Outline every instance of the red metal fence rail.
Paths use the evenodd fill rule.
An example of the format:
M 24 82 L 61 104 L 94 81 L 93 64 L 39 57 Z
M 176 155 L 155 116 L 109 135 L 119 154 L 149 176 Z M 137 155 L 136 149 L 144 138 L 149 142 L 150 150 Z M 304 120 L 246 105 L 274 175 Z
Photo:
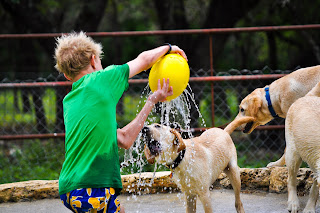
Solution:
M 284 76 L 286 74 L 269 74 L 267 75 L 257 75 L 223 76 L 219 76 L 197 77 L 190 77 L 190 82 L 209 82 L 230 81 L 235 81 L 254 80 L 258 80 L 277 79 Z M 27 82 L 20 83 L 0 83 L 0 89 L 17 88 L 25 88 L 48 87 L 61 87 L 70 86 L 71 88 L 72 82 L 35 82 L 31 83 Z M 65 133 L 49 133 L 45 134 L 34 134 L 12 135 L 0 135 L 0 140 L 9 140 L 28 139 L 32 139 L 39 138 L 37 139 L 54 138 L 61 138 L 65 137 Z M 129 82 L 131 84 L 146 84 L 148 81 L 148 79 L 130 79 Z M 256 129 L 276 129 L 283 128 L 283 125 L 273 125 L 271 126 L 265 126 L 259 127 Z M 203 131 L 207 128 L 193 128 L 192 131 L 195 132 Z
M 201 29 L 179 30 L 162 30 L 150 31 L 118 32 L 88 32 L 87 35 L 94 37 L 121 37 L 144 36 L 169 35 L 186 34 L 203 34 L 208 35 L 209 39 L 210 68 L 211 76 L 207 77 L 191 77 L 189 82 L 211 82 L 212 114 L 212 121 L 214 121 L 213 83 L 219 81 L 255 80 L 260 79 L 276 79 L 285 75 L 283 74 L 260 75 L 240 76 L 214 76 L 213 59 L 213 49 L 212 34 L 220 34 L 241 33 L 248 32 L 252 33 L 255 32 L 278 31 L 286 31 L 309 30 L 320 29 L 320 24 L 311 24 L 309 25 L 279 26 L 246 27 L 236 28 Z M 71 82 L 36 82 L 34 83 L 4 83 L 0 84 L 0 89 L 7 88 L 36 87 L 50 87 L 71 86 Z M 36 34 L 1 34 L 0 39 L 46 39 L 60 36 L 66 33 L 40 33 Z M 0 140 L 24 139 L 39 138 L 45 138 L 64 137 L 64 134 L 48 133 L 50 134 L 16 135 L 0 135 Z M 128 83 L 134 84 L 147 83 L 149 79 L 131 79 Z M 284 128 L 282 126 L 259 127 L 262 129 L 275 128 Z
M 228 34 L 232 33 L 255 32 L 280 31 L 290 31 L 305 30 L 320 29 L 320 24 L 310 24 L 308 25 L 303 25 L 281 26 L 272 26 L 250 27 L 228 28 L 199 29 L 164 30 L 144 31 L 134 31 L 112 32 L 87 32 L 86 34 L 93 37 L 121 37 L 144 36 L 169 35 L 188 34 L 205 34 L 209 36 L 209 41 L 210 67 L 213 72 L 213 59 L 212 55 L 213 53 L 212 49 L 213 45 L 212 38 L 212 34 Z M 40 39 L 58 37 L 62 35 L 68 33 L 39 33 L 35 34 L 31 33 L 29 34 L 0 34 L 0 39 Z
M 139 36 L 165 35 L 189 34 L 216 34 L 231 33 L 254 32 L 278 31 L 303 30 L 320 29 L 320 24 L 312 24 L 308 25 L 303 25 L 281 26 L 272 26 L 250 27 L 228 28 L 199 29 L 175 30 L 165 30 L 143 31 L 134 31 L 112 32 L 87 32 L 86 34 L 93 37 L 116 37 Z M 15 39 L 46 38 L 50 38 L 60 36 L 67 33 L 39 33 L 35 34 L 29 33 L 31 34 L 1 34 L 0 39 Z
M 267 75 L 254 75 L 248 76 L 250 75 L 242 76 L 219 76 L 197 77 L 190 77 L 190 82 L 208 82 L 229 81 L 250 80 L 260 80 L 273 79 L 277 79 L 284 76 L 286 74 L 269 74 Z M 36 87 L 53 87 L 66 86 L 70 86 L 73 84 L 70 82 L 33 82 L 27 83 L 24 82 L 20 83 L 0 83 L 0 88 L 15 88 Z M 148 79 L 130 79 L 128 84 L 133 84 L 148 83 Z

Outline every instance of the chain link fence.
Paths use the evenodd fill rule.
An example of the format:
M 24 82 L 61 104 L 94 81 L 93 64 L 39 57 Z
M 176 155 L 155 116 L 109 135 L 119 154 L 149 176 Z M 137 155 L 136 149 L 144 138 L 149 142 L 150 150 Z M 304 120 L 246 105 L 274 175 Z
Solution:
M 66 82 L 62 76 L 51 75 L 46 78 L 24 81 L 3 79 L 0 83 L 0 138 L 0 183 L 4 183 L 36 179 L 58 179 L 60 170 L 64 159 L 64 140 L 63 136 L 64 130 L 62 104 L 63 97 L 71 90 L 71 84 Z M 223 126 L 232 121 L 238 112 L 238 106 L 242 99 L 255 89 L 269 84 L 276 79 L 258 80 L 202 81 L 190 81 L 190 85 L 187 89 L 192 98 L 188 100 L 187 107 L 189 120 L 188 124 L 191 128 L 189 134 L 183 137 L 197 136 L 204 128 Z M 240 167 L 264 167 L 271 161 L 277 160 L 283 153 L 285 145 L 284 128 L 263 128 L 248 135 L 241 132 L 234 132 L 232 136 L 238 152 L 238 162 Z M 117 106 L 117 120 L 120 127 L 124 126 L 132 120 L 144 105 L 144 101 L 150 90 L 145 80 L 143 83 L 132 82 Z M 219 72 L 214 76 L 236 76 L 278 74 L 287 74 L 293 71 L 272 70 L 266 67 L 261 70 L 237 70 L 233 69 L 225 72 Z M 146 166 L 142 168 L 121 169 L 123 174 L 141 171 L 153 171 L 154 167 Z M 210 70 L 191 70 L 191 77 L 203 77 L 210 76 Z M 161 121 L 161 111 L 157 105 L 150 117 L 159 117 L 148 122 Z M 266 125 L 284 125 L 284 119 L 277 118 Z M 119 150 L 121 163 L 126 159 L 124 150 Z M 143 73 L 138 76 L 139 79 L 148 79 L 148 73 Z M 61 82 L 61 84 L 43 84 L 47 82 Z M 140 154 L 136 153 L 133 158 Z M 182 122 L 177 119 L 177 123 Z

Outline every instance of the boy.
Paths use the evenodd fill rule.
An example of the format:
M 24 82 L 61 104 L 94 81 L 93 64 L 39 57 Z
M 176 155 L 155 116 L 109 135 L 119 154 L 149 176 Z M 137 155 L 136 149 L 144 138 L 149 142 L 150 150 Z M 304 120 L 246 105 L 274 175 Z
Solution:
M 173 94 L 171 86 L 169 89 L 169 79 L 163 79 L 163 88 L 158 80 L 158 90 L 148 97 L 146 103 L 136 118 L 123 128 L 117 130 L 116 113 L 116 106 L 123 93 L 128 87 L 128 79 L 151 67 L 158 59 L 167 53 L 172 52 L 180 54 L 187 59 L 183 50 L 176 46 L 166 45 L 147 51 L 142 52 L 137 58 L 123 65 L 113 65 L 103 69 L 101 64 L 102 46 L 82 32 L 62 36 L 57 39 L 55 52 L 56 68 L 69 80 L 73 82 L 71 91 L 65 96 L 63 103 L 65 130 L 65 158 L 59 180 L 59 194 L 64 205 L 74 212 L 120 212 L 120 207 L 120 203 L 117 197 L 122 188 L 118 151 L 118 147 L 127 149 L 131 147 L 143 126 L 146 119 L 155 104 L 160 101 L 165 101 L 167 97 Z M 125 211 L 122 207 L 121 212 Z

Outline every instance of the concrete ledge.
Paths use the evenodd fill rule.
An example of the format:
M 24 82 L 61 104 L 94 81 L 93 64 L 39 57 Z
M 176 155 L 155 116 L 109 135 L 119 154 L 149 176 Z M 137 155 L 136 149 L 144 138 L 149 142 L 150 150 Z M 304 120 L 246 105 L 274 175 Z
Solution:
M 43 180 L 31 180 L 33 181 L 15 182 L 17 183 L 1 184 L 0 187 L 0 203 L 5 202 L 14 202 L 26 200 L 34 200 L 46 198 L 54 198 L 59 197 L 58 190 L 58 181 L 56 180 L 49 181 Z
M 242 191 L 248 192 L 261 191 L 276 193 L 287 193 L 287 167 L 277 167 L 275 168 L 258 168 L 254 169 L 248 168 L 242 168 L 241 170 Z M 26 200 L 34 200 L 46 198 L 59 198 L 58 189 L 58 181 L 56 180 L 49 181 L 43 180 L 33 180 L 31 181 L 27 181 L 0 185 L 0 203 L 7 202 L 14 202 Z M 123 175 L 122 177 L 123 187 L 122 194 L 145 194 L 156 193 L 175 192 L 179 190 L 174 182 L 170 179 L 170 172 L 159 172 L 155 173 L 150 172 L 141 174 Z M 310 169 L 305 168 L 301 168 L 298 173 L 297 177 L 298 181 L 298 191 L 300 195 L 307 194 L 312 184 L 313 180 L 311 176 L 312 173 Z M 229 180 L 223 172 L 213 185 L 213 188 L 232 188 Z

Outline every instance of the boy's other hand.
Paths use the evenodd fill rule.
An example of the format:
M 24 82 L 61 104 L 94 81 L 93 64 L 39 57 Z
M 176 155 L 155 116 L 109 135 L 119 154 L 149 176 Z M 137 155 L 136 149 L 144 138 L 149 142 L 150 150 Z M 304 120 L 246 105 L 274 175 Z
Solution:
M 169 88 L 169 79 L 165 80 L 164 78 L 163 81 L 163 85 L 161 89 L 161 86 L 160 79 L 158 79 L 158 83 L 157 90 L 151 95 L 150 95 L 148 99 L 154 104 L 158 103 L 159 101 L 162 102 L 167 100 L 165 99 L 169 96 L 173 95 L 173 89 L 171 85 Z

